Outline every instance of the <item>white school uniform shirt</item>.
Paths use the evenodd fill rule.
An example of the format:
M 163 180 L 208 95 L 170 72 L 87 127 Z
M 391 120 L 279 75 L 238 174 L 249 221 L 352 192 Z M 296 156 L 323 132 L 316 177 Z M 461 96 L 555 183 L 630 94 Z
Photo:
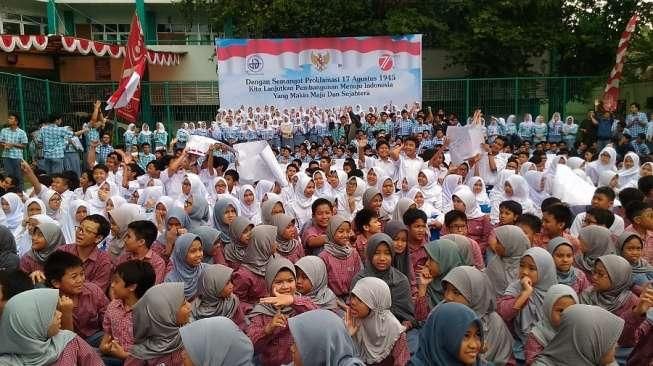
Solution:
M 182 195 L 182 184 L 185 178 L 186 172 L 184 171 L 178 172 L 170 176 L 167 168 L 160 172 L 160 178 L 159 178 L 164 185 L 165 191 L 169 197 L 176 199 Z
M 410 158 L 402 153 L 398 161 L 399 163 L 397 180 L 400 187 L 400 185 L 404 178 L 407 177 L 409 183 L 412 181 L 417 181 L 417 177 L 423 166 L 424 162 L 422 158 L 418 156 L 415 158 Z
M 615 214 L 614 217 L 615 219 L 613 225 L 609 229 L 614 236 L 618 237 L 624 232 L 625 228 L 624 219 L 620 216 Z M 574 237 L 578 237 L 579 231 L 583 226 L 583 224 L 586 214 L 585 212 L 582 212 L 577 215 L 572 224 L 570 228 L 570 234 L 574 236 Z
M 389 157 L 385 160 L 380 158 L 370 157 L 365 156 L 365 168 L 368 169 L 373 168 L 377 168 L 382 169 L 384 173 L 392 179 L 395 180 L 398 178 L 396 176 L 398 168 L 398 161 L 394 161 Z

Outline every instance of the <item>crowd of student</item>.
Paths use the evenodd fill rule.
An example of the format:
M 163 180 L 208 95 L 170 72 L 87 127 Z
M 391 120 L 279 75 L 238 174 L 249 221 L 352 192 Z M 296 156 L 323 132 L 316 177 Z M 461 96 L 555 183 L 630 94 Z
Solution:
M 0 365 L 284 365 L 292 362 L 296 365 L 650 365 L 653 358 L 653 291 L 653 162 L 626 137 L 646 117 L 633 110 L 625 126 L 612 120 L 611 137 L 596 154 L 602 138 L 575 141 L 554 133 L 561 120 L 554 115 L 543 136 L 536 123 L 531 136 L 511 118 L 485 123 L 479 110 L 467 121 L 486 133 L 481 153 L 458 165 L 449 164 L 446 138 L 433 142 L 456 119 L 410 107 L 383 107 L 360 114 L 358 108 L 324 111 L 313 108 L 282 111 L 267 108 L 220 112 L 217 121 L 251 120 L 257 127 L 271 119 L 283 124 L 302 120 L 316 127 L 328 120 L 330 134 L 339 115 L 348 136 L 322 134 L 303 131 L 281 129 L 279 161 L 286 173 L 282 181 L 261 179 L 252 185 L 241 183 L 229 144 L 242 140 L 223 134 L 204 156 L 191 155 L 183 146 L 192 131 L 178 130 L 168 156 L 167 136 L 147 139 L 130 127 L 123 148 L 112 149 L 97 106 L 93 119 L 79 134 L 62 128 L 56 116 L 38 132 L 45 149 L 33 166 L 10 154 L 2 158 L 18 160 L 16 170 L 32 188 L 24 192 L 17 179 L 1 179 L 0 244 Z M 553 194 L 560 164 L 568 167 L 581 180 L 596 187 L 590 205 L 569 206 Z M 61 143 L 95 132 L 77 172 L 49 165 L 58 158 L 46 154 L 51 138 Z M 4 151 L 11 153 L 25 142 L 4 140 Z M 296 148 L 284 141 L 300 134 Z M 16 132 L 17 118 L 12 115 L 9 128 Z

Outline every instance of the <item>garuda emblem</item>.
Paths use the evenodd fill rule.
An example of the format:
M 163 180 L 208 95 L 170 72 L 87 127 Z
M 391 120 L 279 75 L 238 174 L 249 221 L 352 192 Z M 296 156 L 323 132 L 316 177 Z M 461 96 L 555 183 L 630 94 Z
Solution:
M 319 71 L 323 71 L 327 68 L 330 61 L 330 54 L 327 52 L 322 53 L 316 52 L 312 52 L 311 55 L 311 61 L 315 68 Z

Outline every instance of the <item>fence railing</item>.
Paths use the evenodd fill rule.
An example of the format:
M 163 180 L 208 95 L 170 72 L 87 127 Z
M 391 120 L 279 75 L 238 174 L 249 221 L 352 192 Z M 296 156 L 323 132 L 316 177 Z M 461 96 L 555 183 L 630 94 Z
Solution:
M 518 77 L 513 78 L 423 80 L 422 93 L 423 105 L 432 107 L 434 111 L 440 108 L 458 114 L 462 122 L 477 106 L 482 107 L 486 115 L 504 116 L 523 113 L 542 114 L 548 119 L 554 111 L 580 118 L 592 107 L 596 97 L 594 88 L 604 82 L 604 77 Z M 0 73 L 0 116 L 10 112 L 17 113 L 21 118 L 21 125 L 24 130 L 31 131 L 51 113 L 61 113 L 66 124 L 78 128 L 89 118 L 94 100 L 106 101 L 116 88 L 118 83 L 66 83 L 37 79 L 16 74 Z M 213 119 L 219 106 L 218 81 L 214 81 L 142 82 L 141 120 L 152 125 L 156 122 L 163 122 L 169 131 L 174 131 L 180 123 L 201 120 L 209 121 Z

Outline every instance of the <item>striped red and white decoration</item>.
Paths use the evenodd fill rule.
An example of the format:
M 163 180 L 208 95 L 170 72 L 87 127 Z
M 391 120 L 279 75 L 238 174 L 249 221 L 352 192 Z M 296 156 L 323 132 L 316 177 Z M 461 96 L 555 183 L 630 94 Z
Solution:
M 604 110 L 615 111 L 617 107 L 617 103 L 620 90 L 619 85 L 622 75 L 623 68 L 630 40 L 638 22 L 638 15 L 636 14 L 630 18 L 625 30 L 622 34 L 618 46 L 615 65 L 610 74 L 602 97 Z

